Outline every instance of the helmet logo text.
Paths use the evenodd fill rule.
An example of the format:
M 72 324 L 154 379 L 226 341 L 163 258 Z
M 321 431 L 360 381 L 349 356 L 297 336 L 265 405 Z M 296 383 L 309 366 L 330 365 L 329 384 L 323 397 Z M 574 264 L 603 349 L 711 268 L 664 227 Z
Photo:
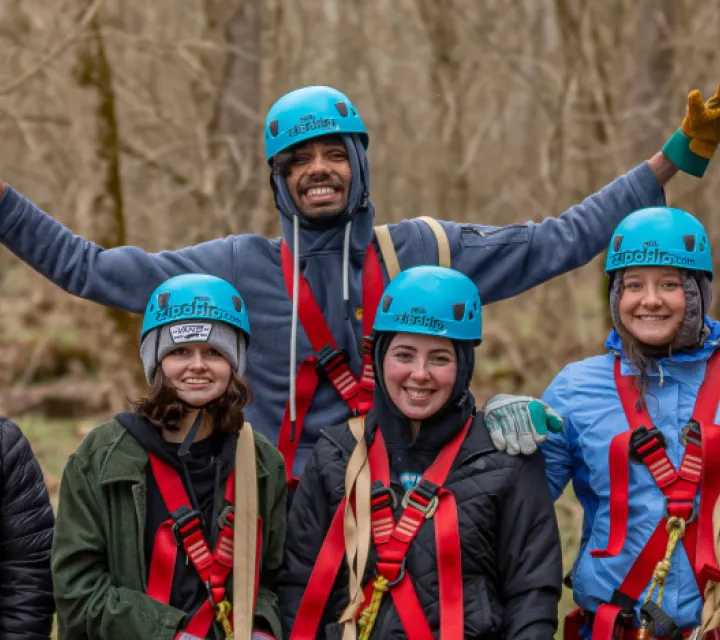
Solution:
M 619 252 L 614 254 L 611 259 L 611 263 L 613 267 L 622 267 L 626 265 L 633 264 L 664 265 L 670 266 L 695 267 L 695 259 L 676 255 L 669 252 L 660 250 L 657 246 L 646 246 L 641 250 Z

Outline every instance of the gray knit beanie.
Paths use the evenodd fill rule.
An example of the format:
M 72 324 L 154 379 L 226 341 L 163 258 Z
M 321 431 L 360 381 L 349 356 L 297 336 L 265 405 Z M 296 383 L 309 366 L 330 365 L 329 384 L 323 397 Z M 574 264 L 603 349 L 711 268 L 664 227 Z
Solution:
M 245 370 L 245 354 L 246 346 L 245 339 L 241 332 L 227 323 L 210 321 L 182 321 L 175 323 L 161 326 L 148 332 L 141 344 L 141 356 L 147 381 L 151 383 L 154 378 L 157 368 L 164 357 L 173 350 L 185 344 L 205 344 L 210 345 L 219 351 L 229 362 L 233 371 L 239 375 L 243 375 Z

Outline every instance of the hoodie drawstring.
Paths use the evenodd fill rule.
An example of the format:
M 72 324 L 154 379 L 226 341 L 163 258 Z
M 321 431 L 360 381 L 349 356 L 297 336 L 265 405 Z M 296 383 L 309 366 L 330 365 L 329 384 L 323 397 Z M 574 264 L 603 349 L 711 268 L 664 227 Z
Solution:
M 349 266 L 350 240 L 352 224 L 352 218 L 349 218 L 345 226 L 345 230 L 343 248 L 342 276 L 343 298 L 343 302 L 345 314 L 345 320 L 347 321 L 350 316 L 349 309 L 350 304 L 349 295 Z
M 290 434 L 290 441 L 294 443 L 296 436 L 296 385 L 297 351 L 298 314 L 299 296 L 300 249 L 299 244 L 299 220 L 297 214 L 293 219 L 293 267 L 292 300 L 291 333 L 290 358 L 289 387 L 289 402 L 291 427 Z

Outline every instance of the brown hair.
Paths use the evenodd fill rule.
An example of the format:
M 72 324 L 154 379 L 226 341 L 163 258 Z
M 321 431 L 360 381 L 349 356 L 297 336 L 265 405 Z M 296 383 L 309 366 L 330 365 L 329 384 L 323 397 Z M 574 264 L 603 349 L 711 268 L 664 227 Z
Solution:
M 178 398 L 174 387 L 159 366 L 155 376 L 143 395 L 130 401 L 136 413 L 158 428 L 165 428 L 171 431 L 178 431 L 180 422 L 192 408 Z M 243 378 L 233 373 L 226 391 L 218 398 L 207 405 L 204 410 L 214 415 L 214 431 L 238 432 L 244 423 L 244 408 L 252 399 L 251 389 Z

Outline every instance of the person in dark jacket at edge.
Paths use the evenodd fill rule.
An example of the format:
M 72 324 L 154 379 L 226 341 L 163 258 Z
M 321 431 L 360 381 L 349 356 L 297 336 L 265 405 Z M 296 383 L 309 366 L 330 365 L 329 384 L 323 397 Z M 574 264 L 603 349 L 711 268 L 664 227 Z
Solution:
M 252 381 L 256 399 L 247 410 L 248 419 L 285 455 L 288 476 L 298 476 L 324 425 L 343 423 L 353 412 L 325 375 L 321 376 L 312 398 L 301 398 L 296 389 L 306 388 L 315 368 L 310 358 L 325 360 L 309 340 L 303 315 L 308 309 L 308 295 L 293 305 L 281 249 L 284 240 L 291 255 L 285 267 L 305 279 L 335 344 L 332 363 L 343 357 L 355 379 L 362 375 L 364 357 L 358 346 L 366 337 L 362 321 L 375 312 L 363 305 L 368 288 L 362 271 L 377 243 L 373 230 L 375 210 L 369 197 L 370 169 L 367 154 L 369 135 L 355 105 L 339 90 L 315 85 L 295 90 L 281 97 L 268 112 L 264 130 L 266 151 L 283 237 L 271 239 L 251 234 L 230 236 L 178 250 L 151 254 L 132 246 L 105 249 L 78 236 L 0 180 L 0 242 L 31 267 L 72 294 L 140 314 L 152 290 L 169 277 L 189 272 L 213 274 L 233 284 L 246 300 L 251 300 L 250 321 L 254 328 L 253 347 L 249 350 L 247 376 Z M 691 115 L 658 153 L 557 218 L 498 227 L 466 222 L 439 222 L 448 239 L 452 265 L 477 283 L 484 305 L 513 296 L 588 262 L 606 247 L 613 229 L 628 214 L 640 208 L 665 204 L 663 187 L 680 169 L 701 176 L 718 143 L 712 122 L 720 121 L 720 114 L 707 109 L 701 98 Z M 433 230 L 420 220 L 407 220 L 388 227 L 401 269 L 420 264 L 438 264 L 439 254 Z M 542 414 L 538 426 L 525 419 L 528 400 L 520 398 L 504 417 L 504 429 L 544 440 L 548 426 Z M 381 280 L 388 281 L 387 265 L 381 264 Z M 487 404 L 485 414 L 492 419 L 495 405 Z M 371 404 L 371 383 L 363 385 Z M 499 429 L 500 421 L 489 420 L 489 427 Z M 543 218 L 548 212 L 535 211 L 532 215 Z M 472 212 L 454 212 L 472 218 Z M 638 128 L 646 116 L 638 115 Z
M 372 488 L 372 547 L 363 585 L 366 594 L 361 607 L 345 619 L 358 619 L 358 638 L 461 639 L 550 640 L 556 631 L 562 567 L 559 535 L 542 455 L 512 456 L 496 451 L 469 389 L 474 368 L 474 348 L 481 338 L 481 304 L 475 283 L 455 270 L 433 266 L 417 266 L 400 273 L 385 290 L 376 319 L 372 350 L 376 381 L 374 404 L 364 423 Z M 334 559 L 343 562 L 338 575 L 327 567 L 339 568 L 325 549 L 337 530 L 331 524 L 345 494 L 346 472 L 358 437 L 348 424 L 325 429 L 307 464 L 289 513 L 288 528 L 294 533 L 288 537 L 278 590 L 284 623 L 291 640 L 341 637 L 338 621 L 350 601 L 347 564 L 343 557 L 342 519 Z M 353 499 L 359 533 L 362 497 L 357 489 Z
M 135 411 L 120 414 L 92 431 L 69 458 L 62 477 L 53 556 L 53 573 L 60 640 L 187 640 L 231 638 L 233 594 L 233 563 L 238 561 L 237 549 L 233 551 L 233 524 L 258 517 L 258 553 L 254 572 L 255 600 L 252 640 L 282 639 L 274 581 L 283 557 L 287 488 L 282 457 L 261 434 L 253 434 L 257 482 L 257 513 L 248 512 L 247 502 L 239 500 L 235 511 L 234 473 L 240 440 L 248 441 L 243 411 L 251 393 L 244 379 L 246 345 L 251 334 L 243 300 L 231 284 L 206 274 L 188 274 L 165 281 L 150 297 L 143 323 L 141 356 L 149 385 L 143 397 L 134 402 Z
M 37 640 L 50 638 L 55 607 L 53 598 L 51 574 L 51 552 L 54 518 L 47 488 L 39 465 L 28 441 L 17 425 L 5 418 L 0 418 L 0 639 L 5 640 Z

